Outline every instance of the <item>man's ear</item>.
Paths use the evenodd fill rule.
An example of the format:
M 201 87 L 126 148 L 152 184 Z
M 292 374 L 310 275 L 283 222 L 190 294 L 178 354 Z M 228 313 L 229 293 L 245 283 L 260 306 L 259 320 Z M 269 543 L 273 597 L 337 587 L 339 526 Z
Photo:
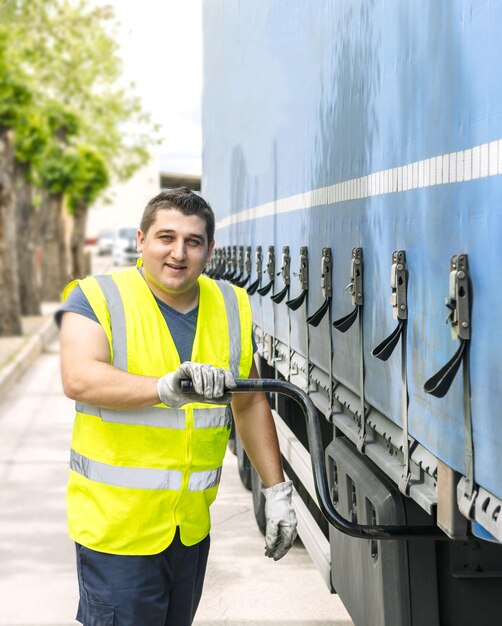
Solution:
M 143 233 L 140 229 L 138 229 L 137 234 L 137 252 L 141 252 L 143 249 L 145 237 Z
M 209 243 L 208 250 L 207 262 L 209 262 L 215 245 L 215 241 L 214 240 Z

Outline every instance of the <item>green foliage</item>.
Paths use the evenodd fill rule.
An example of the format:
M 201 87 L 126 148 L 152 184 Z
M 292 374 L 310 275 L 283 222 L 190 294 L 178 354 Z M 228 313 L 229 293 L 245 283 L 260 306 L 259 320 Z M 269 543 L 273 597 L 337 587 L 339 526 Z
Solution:
M 44 188 L 54 194 L 63 194 L 71 185 L 73 180 L 76 167 L 74 154 L 59 147 L 53 143 L 44 153 L 43 156 L 37 166 L 37 183 Z
M 74 155 L 74 162 L 72 182 L 67 190 L 68 205 L 70 213 L 74 213 L 80 203 L 87 207 L 95 201 L 98 196 L 109 184 L 109 174 L 104 160 L 100 154 L 93 148 L 86 146 L 79 146 Z
M 19 116 L 26 107 L 30 104 L 31 98 L 30 91 L 23 82 L 22 72 L 15 68 L 9 60 L 8 51 L 8 42 L 7 33 L 0 27 L 0 128 L 11 128 L 16 122 Z
M 58 137 L 60 141 L 66 141 L 69 136 L 77 135 L 80 128 L 80 123 L 79 116 L 68 108 L 56 101 L 50 100 L 45 105 L 45 111 L 47 123 L 50 131 L 54 136 Z
M 110 6 L 97 6 L 92 0 L 0 0 L 0 124 L 14 128 L 16 157 L 25 164 L 32 181 L 54 193 L 69 193 L 67 207 L 75 207 L 79 193 L 82 201 L 92 203 L 111 177 L 127 179 L 148 160 L 150 148 L 157 141 L 157 128 L 142 110 L 140 100 L 132 91 L 118 86 L 121 69 L 121 62 L 114 36 L 116 26 Z
M 0 68 L 0 128 L 10 128 L 14 126 L 17 120 L 19 113 L 30 101 L 30 95 L 28 90 L 26 90 L 22 84 L 15 83 L 2 73 Z
M 79 132 L 79 117 L 56 102 L 48 101 L 38 108 L 32 108 L 19 115 L 14 126 L 15 134 L 15 152 L 17 160 L 27 166 L 27 174 L 30 181 L 55 193 L 63 193 L 71 183 L 71 178 L 74 168 L 72 164 L 73 155 L 68 149 L 69 141 Z
M 36 157 L 42 154 L 44 150 L 50 141 L 51 135 L 46 121 L 37 109 L 33 108 L 22 112 L 15 121 L 15 150 L 16 158 L 21 162 L 25 164 L 31 164 Z

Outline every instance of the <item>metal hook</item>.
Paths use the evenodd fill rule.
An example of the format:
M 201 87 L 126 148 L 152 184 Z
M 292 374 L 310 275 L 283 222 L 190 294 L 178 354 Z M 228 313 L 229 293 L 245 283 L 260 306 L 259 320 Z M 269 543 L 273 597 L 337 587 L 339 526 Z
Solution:
M 407 318 L 407 281 L 408 275 L 406 261 L 406 252 L 403 250 L 393 252 L 391 271 L 391 293 L 390 300 L 392 307 L 393 317 L 398 320 L 398 325 L 392 333 L 372 350 L 371 354 L 381 360 L 385 361 L 390 357 L 400 338 L 403 331 L 406 327 L 405 321 Z
M 312 326 L 317 327 L 330 307 L 332 292 L 331 284 L 332 266 L 332 254 L 330 248 L 325 247 L 322 251 L 321 266 L 321 289 L 325 299 L 324 302 L 316 312 L 307 318 L 307 323 Z
M 293 299 L 286 302 L 286 304 L 289 308 L 293 310 L 297 310 L 301 305 L 305 299 L 308 291 L 308 249 L 305 245 L 300 248 L 300 269 L 299 273 L 294 275 L 299 276 L 300 281 L 300 285 L 303 291 L 298 297 Z
M 452 339 L 460 341 L 460 346 L 452 357 L 439 371 L 426 381 L 424 385 L 424 391 L 437 397 L 444 397 L 448 391 L 458 371 L 460 365 L 467 352 L 467 343 L 470 339 L 470 316 L 471 298 L 470 279 L 468 267 L 468 254 L 460 254 L 451 257 L 450 265 L 449 297 L 445 303 L 449 311 L 448 320 L 451 324 Z

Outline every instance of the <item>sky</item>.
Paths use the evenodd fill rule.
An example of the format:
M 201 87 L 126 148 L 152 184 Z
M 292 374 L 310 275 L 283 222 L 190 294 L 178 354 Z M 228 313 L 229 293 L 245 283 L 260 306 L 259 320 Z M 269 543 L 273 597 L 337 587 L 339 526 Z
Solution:
M 201 0 L 101 0 L 107 4 L 112 5 L 119 24 L 118 39 L 121 46 L 120 55 L 124 64 L 124 78 L 129 82 L 133 81 L 136 85 L 136 93 L 141 97 L 144 109 L 150 112 L 154 120 L 162 126 L 161 135 L 164 139 L 159 149 L 160 170 L 164 171 L 195 174 L 201 174 L 201 104 L 202 82 L 202 43 Z

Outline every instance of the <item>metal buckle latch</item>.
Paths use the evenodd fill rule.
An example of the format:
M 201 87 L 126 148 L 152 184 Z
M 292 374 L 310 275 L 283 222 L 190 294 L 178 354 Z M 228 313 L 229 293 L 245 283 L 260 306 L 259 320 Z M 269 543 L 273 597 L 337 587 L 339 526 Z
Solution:
M 299 308 L 303 302 L 308 291 L 309 274 L 308 273 L 308 249 L 305 245 L 300 248 L 300 261 L 299 272 L 294 274 L 299 277 L 302 293 L 295 299 L 287 301 L 286 304 L 290 309 L 295 310 Z
M 471 297 L 467 254 L 460 254 L 452 257 L 450 261 L 449 290 L 449 295 L 445 302 L 449 312 L 447 319 L 451 324 L 451 333 L 453 341 L 459 339 L 460 345 L 453 357 L 437 373 L 427 380 L 423 390 L 437 397 L 443 397 L 448 391 L 454 379 L 467 350 L 467 343 L 470 339 L 470 305 Z
M 282 301 L 289 291 L 290 283 L 290 265 L 291 261 L 290 257 L 289 246 L 284 246 L 282 252 L 282 256 L 281 269 L 279 273 L 282 277 L 285 286 L 281 291 L 276 294 L 272 296 L 272 300 L 276 303 L 280 303 Z
M 263 273 L 262 266 L 263 262 L 262 249 L 261 245 L 258 245 L 256 249 L 255 256 L 255 264 L 257 279 L 248 287 L 247 291 L 249 295 L 253 295 L 257 290 L 261 283 L 262 273 Z
M 392 308 L 393 318 L 398 320 L 398 325 L 394 331 L 376 347 L 372 351 L 372 355 L 384 361 L 388 359 L 392 353 L 398 342 L 404 329 L 404 323 L 407 319 L 407 275 L 406 254 L 404 250 L 399 251 L 395 251 L 392 256 L 391 277 L 391 292 L 390 301 Z
M 466 340 L 470 339 L 470 298 L 467 259 L 467 255 L 461 254 L 451 258 L 450 265 L 449 297 L 446 301 L 446 305 L 450 312 L 447 319 L 451 324 L 452 340 L 461 339 Z
M 393 252 L 391 271 L 391 292 L 390 301 L 393 308 L 393 318 L 402 320 L 407 319 L 407 280 L 406 257 L 405 251 L 402 250 Z
M 268 256 L 266 269 L 269 279 L 269 283 L 262 288 L 258 289 L 258 293 L 263 296 L 267 294 L 272 288 L 274 284 L 275 278 L 275 249 L 273 245 L 270 245 L 268 249 Z
M 320 308 L 313 314 L 307 318 L 307 323 L 315 327 L 319 325 L 320 322 L 328 310 L 330 304 L 332 293 L 332 282 L 331 278 L 332 274 L 332 265 L 333 267 L 331 248 L 326 247 L 322 249 L 321 268 L 321 288 L 323 296 L 325 299 Z
M 233 283 L 240 287 L 244 287 L 250 279 L 251 273 L 251 247 L 247 246 L 245 251 L 245 255 L 242 264 L 241 271 L 241 278 Z M 244 278 L 242 278 L 242 275 L 244 275 Z
M 333 322 L 333 326 L 339 331 L 344 333 L 352 326 L 359 312 L 359 307 L 362 307 L 364 303 L 363 286 L 363 249 L 360 247 L 355 247 L 352 251 L 350 277 L 350 282 L 345 289 L 350 293 L 354 309 L 348 314 Z
M 357 247 L 352 249 L 351 270 L 351 281 L 347 287 L 352 299 L 352 304 L 360 306 L 364 304 L 363 291 L 363 274 L 362 270 L 363 252 L 362 247 Z

